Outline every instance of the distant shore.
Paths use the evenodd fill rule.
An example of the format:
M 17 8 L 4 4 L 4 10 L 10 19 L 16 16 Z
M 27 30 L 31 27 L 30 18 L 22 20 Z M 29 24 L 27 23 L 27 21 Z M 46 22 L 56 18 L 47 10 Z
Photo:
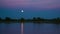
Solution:
M 25 18 L 17 19 L 12 19 L 8 17 L 7 17 L 4 19 L 0 18 L 0 23 L 5 22 L 9 23 L 10 22 L 16 22 L 20 23 L 24 22 L 22 23 L 28 22 L 39 23 L 51 23 L 60 24 L 60 18 L 56 18 L 50 19 L 46 19 L 38 17 L 37 18 L 33 17 L 33 19 L 23 19 Z

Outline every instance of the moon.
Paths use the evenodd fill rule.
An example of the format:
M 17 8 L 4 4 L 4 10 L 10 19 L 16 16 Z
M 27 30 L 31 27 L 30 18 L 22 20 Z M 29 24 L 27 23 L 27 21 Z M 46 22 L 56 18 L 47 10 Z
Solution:
M 25 11 L 21 10 L 22 13 Z

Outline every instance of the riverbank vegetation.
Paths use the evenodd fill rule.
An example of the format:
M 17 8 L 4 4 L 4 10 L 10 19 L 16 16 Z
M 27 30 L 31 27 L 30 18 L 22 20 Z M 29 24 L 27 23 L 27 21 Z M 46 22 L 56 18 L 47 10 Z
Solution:
M 60 24 L 60 18 L 59 17 L 51 19 L 46 19 L 38 17 L 36 17 L 38 18 L 34 17 L 31 19 L 26 19 L 22 17 L 23 18 L 18 19 L 14 19 L 7 17 L 4 19 L 0 18 L 0 23 L 3 22 L 8 22 L 6 23 L 11 22 L 17 22 L 21 23 L 24 22 L 22 23 L 27 22 L 39 23 L 51 23 Z

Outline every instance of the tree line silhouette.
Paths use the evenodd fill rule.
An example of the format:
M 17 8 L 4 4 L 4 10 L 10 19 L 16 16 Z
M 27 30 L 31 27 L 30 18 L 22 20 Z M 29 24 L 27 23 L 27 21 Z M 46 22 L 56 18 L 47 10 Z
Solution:
M 46 19 L 38 17 L 36 17 L 38 18 L 34 17 L 31 19 L 26 19 L 22 17 L 23 18 L 17 19 L 12 19 L 9 17 L 4 18 L 6 19 L 2 19 L 0 16 L 0 23 L 3 22 L 22 22 L 20 23 L 24 22 L 22 23 L 26 22 L 30 22 L 39 23 L 54 23 L 59 24 L 60 22 L 60 18 L 59 17 L 51 19 Z

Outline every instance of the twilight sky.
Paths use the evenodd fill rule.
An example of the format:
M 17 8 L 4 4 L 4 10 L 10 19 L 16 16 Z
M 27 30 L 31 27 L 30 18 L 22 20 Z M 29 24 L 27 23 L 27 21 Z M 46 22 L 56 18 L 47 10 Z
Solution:
M 23 13 L 23 17 L 27 18 L 38 17 L 47 18 L 51 18 L 60 17 L 59 13 L 60 15 L 60 0 L 0 0 L 0 17 L 6 17 L 6 16 L 15 18 L 18 17 L 18 18 L 22 16 Z M 19 12 L 21 11 L 22 8 L 24 11 L 24 13 Z M 17 15 L 18 15 L 18 16 L 17 17 Z
M 22 8 L 29 6 L 27 7 L 31 7 L 35 8 L 33 7 L 38 8 L 56 8 L 60 7 L 60 0 L 0 0 L 1 5 L 0 3 L 0 5 L 3 7 L 24 7 Z

